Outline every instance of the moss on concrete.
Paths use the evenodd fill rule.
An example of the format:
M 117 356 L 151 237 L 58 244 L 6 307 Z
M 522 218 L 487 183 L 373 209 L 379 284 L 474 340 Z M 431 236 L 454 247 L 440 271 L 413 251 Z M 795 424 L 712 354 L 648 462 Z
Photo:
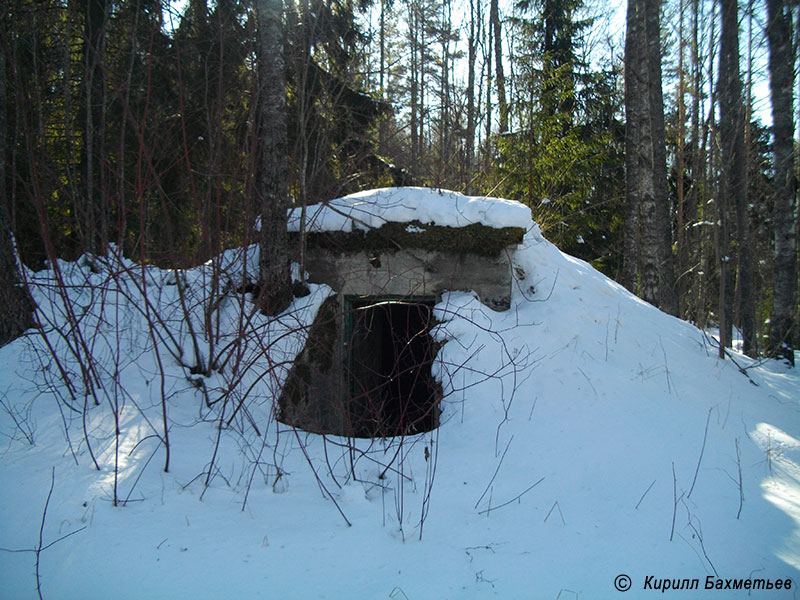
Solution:
M 331 371 L 338 329 L 337 323 L 338 315 L 338 296 L 332 295 L 323 302 L 312 325 L 304 348 L 296 358 L 285 383 L 279 401 L 279 421 L 300 426 L 311 427 L 303 419 L 309 420 L 309 391 L 317 378 L 324 378 Z
M 499 255 L 507 246 L 521 243 L 525 232 L 523 228 L 512 227 L 496 229 L 478 223 L 458 228 L 445 226 L 425 225 L 416 220 L 409 223 L 388 222 L 379 228 L 366 231 L 358 230 L 351 232 L 314 232 L 307 235 L 307 248 L 324 249 L 335 253 L 378 252 L 394 251 L 401 249 L 422 249 L 432 251 L 459 253 L 467 253 L 490 257 Z
M 338 297 L 334 294 L 324 301 L 310 330 L 303 359 L 306 359 L 322 373 L 327 373 L 332 365 L 333 355 L 337 337 L 338 305 Z

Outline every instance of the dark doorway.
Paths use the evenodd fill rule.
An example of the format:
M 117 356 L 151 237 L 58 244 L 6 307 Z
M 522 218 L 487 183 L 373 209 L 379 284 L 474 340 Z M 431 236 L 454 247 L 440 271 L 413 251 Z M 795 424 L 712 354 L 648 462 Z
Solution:
M 440 390 L 430 371 L 436 350 L 429 332 L 432 322 L 433 299 L 370 299 L 349 299 L 345 337 L 348 370 L 349 396 L 347 404 L 351 430 L 356 437 L 386 437 L 419 433 L 438 427 Z

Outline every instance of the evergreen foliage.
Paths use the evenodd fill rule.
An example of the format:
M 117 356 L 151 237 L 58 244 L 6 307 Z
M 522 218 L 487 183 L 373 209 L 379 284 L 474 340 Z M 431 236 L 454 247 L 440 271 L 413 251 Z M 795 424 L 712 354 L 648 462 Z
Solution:
M 556 2 L 548 1 L 539 6 L 526 2 L 520 5 L 525 11 L 513 21 L 518 42 L 514 52 L 517 82 L 514 98 L 514 130 L 497 138 L 487 184 L 496 194 L 525 202 L 531 207 L 546 236 L 565 251 L 588 261 L 611 276 L 618 272 L 622 225 L 621 209 L 624 197 L 623 147 L 625 134 L 620 120 L 621 100 L 617 84 L 618 74 L 612 67 L 605 71 L 595 71 L 577 57 L 584 52 L 582 32 L 591 25 L 591 20 L 575 18 L 582 4 L 576 1 Z

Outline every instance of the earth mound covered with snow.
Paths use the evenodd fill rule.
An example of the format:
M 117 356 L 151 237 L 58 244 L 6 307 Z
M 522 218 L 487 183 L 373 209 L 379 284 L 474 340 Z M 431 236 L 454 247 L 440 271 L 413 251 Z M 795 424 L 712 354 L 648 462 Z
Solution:
M 255 274 L 257 248 L 235 249 L 196 269 L 177 272 L 141 267 L 113 253 L 28 274 L 42 327 L 0 349 L 0 432 L 4 438 L 0 458 L 0 548 L 22 552 L 0 552 L 0 598 L 37 598 L 37 577 L 44 598 L 478 598 L 615 598 L 629 576 L 628 598 L 660 596 L 664 588 L 698 583 L 698 589 L 667 592 L 666 596 L 795 598 L 800 555 L 800 376 L 776 361 L 720 360 L 711 336 L 644 303 L 582 261 L 559 252 L 514 204 L 492 201 L 488 205 L 443 191 L 451 206 L 438 215 L 420 199 L 439 191 L 395 189 L 378 193 L 374 213 L 353 196 L 316 223 L 334 223 L 349 206 L 368 227 L 403 218 L 448 226 L 462 218 L 529 229 L 513 257 L 516 276 L 510 311 L 488 310 L 471 293 L 449 292 L 436 307 L 435 338 L 442 343 L 433 367 L 444 391 L 440 428 L 406 439 L 354 440 L 308 434 L 275 422 L 273 406 L 291 359 L 303 346 L 306 327 L 330 290 L 317 285 L 276 320 L 259 315 L 242 287 Z M 790 579 L 791 589 L 705 591 L 706 581 L 738 584 Z
M 403 188 L 384 188 L 356 193 L 324 203 L 306 207 L 306 231 L 347 231 L 379 228 L 387 222 L 409 223 L 416 220 L 424 224 L 452 227 L 461 227 L 478 223 L 494 228 L 516 227 L 528 229 L 532 226 L 531 211 L 527 206 L 514 201 L 488 197 L 473 197 L 450 191 L 430 188 L 407 187 Z M 288 227 L 289 231 L 299 231 L 302 223 L 302 210 L 296 207 L 290 214 Z

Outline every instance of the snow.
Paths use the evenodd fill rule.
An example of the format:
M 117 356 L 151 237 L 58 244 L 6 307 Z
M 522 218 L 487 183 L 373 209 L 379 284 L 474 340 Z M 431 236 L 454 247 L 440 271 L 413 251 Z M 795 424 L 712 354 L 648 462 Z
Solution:
M 800 376 L 778 361 L 757 362 L 736 354 L 746 376 L 729 360 L 718 360 L 711 336 L 646 304 L 581 261 L 560 252 L 532 224 L 513 258 L 517 274 L 510 311 L 493 312 L 467 292 L 450 292 L 436 307 L 436 339 L 444 341 L 434 366 L 444 388 L 442 423 L 438 430 L 402 440 L 348 440 L 298 432 L 273 420 L 271 408 L 292 357 L 303 347 L 306 326 L 330 290 L 318 285 L 275 320 L 253 311 L 252 298 L 238 291 L 256 272 L 257 248 L 235 249 L 198 268 L 179 272 L 139 266 L 117 255 L 61 262 L 46 271 L 28 274 L 44 327 L 0 349 L 0 515 L 0 547 L 8 551 L 39 548 L 39 578 L 44 598 L 455 598 L 614 598 L 614 579 L 624 573 L 631 578 L 630 598 L 649 597 L 662 591 L 643 589 L 647 580 L 698 578 L 700 591 L 667 591 L 666 597 L 705 598 L 705 577 L 793 579 L 792 590 L 723 592 L 719 597 L 794 598 L 800 562 Z M 469 203 L 450 195 L 450 215 L 419 200 L 439 193 L 397 189 L 368 195 L 382 199 L 381 216 L 358 215 L 371 226 L 398 210 L 424 223 L 449 224 L 463 218 Z M 36 598 L 36 553 L 1 551 L 0 598 Z M 164 408 L 169 428 L 170 469 L 164 473 Z M 206 376 L 195 371 L 215 358 L 218 368 Z M 491 203 L 487 214 L 504 214 L 506 204 Z M 86 378 L 94 382 L 95 395 L 84 395 Z M 116 462 L 117 497 L 127 501 L 113 507 Z M 71 388 L 62 383 L 61 368 L 70 376 Z
M 437 189 L 408 187 L 404 188 L 384 188 L 359 192 L 321 204 L 312 205 L 306 208 L 307 231 L 340 231 L 365 230 L 380 227 L 387 222 L 409 223 L 414 220 L 426 225 L 461 227 L 477 223 L 494 228 L 516 227 L 527 229 L 532 225 L 531 212 L 528 207 L 515 201 L 486 197 L 473 197 L 450 191 Z M 290 213 L 288 229 L 292 231 L 300 231 L 303 210 L 295 207 Z

